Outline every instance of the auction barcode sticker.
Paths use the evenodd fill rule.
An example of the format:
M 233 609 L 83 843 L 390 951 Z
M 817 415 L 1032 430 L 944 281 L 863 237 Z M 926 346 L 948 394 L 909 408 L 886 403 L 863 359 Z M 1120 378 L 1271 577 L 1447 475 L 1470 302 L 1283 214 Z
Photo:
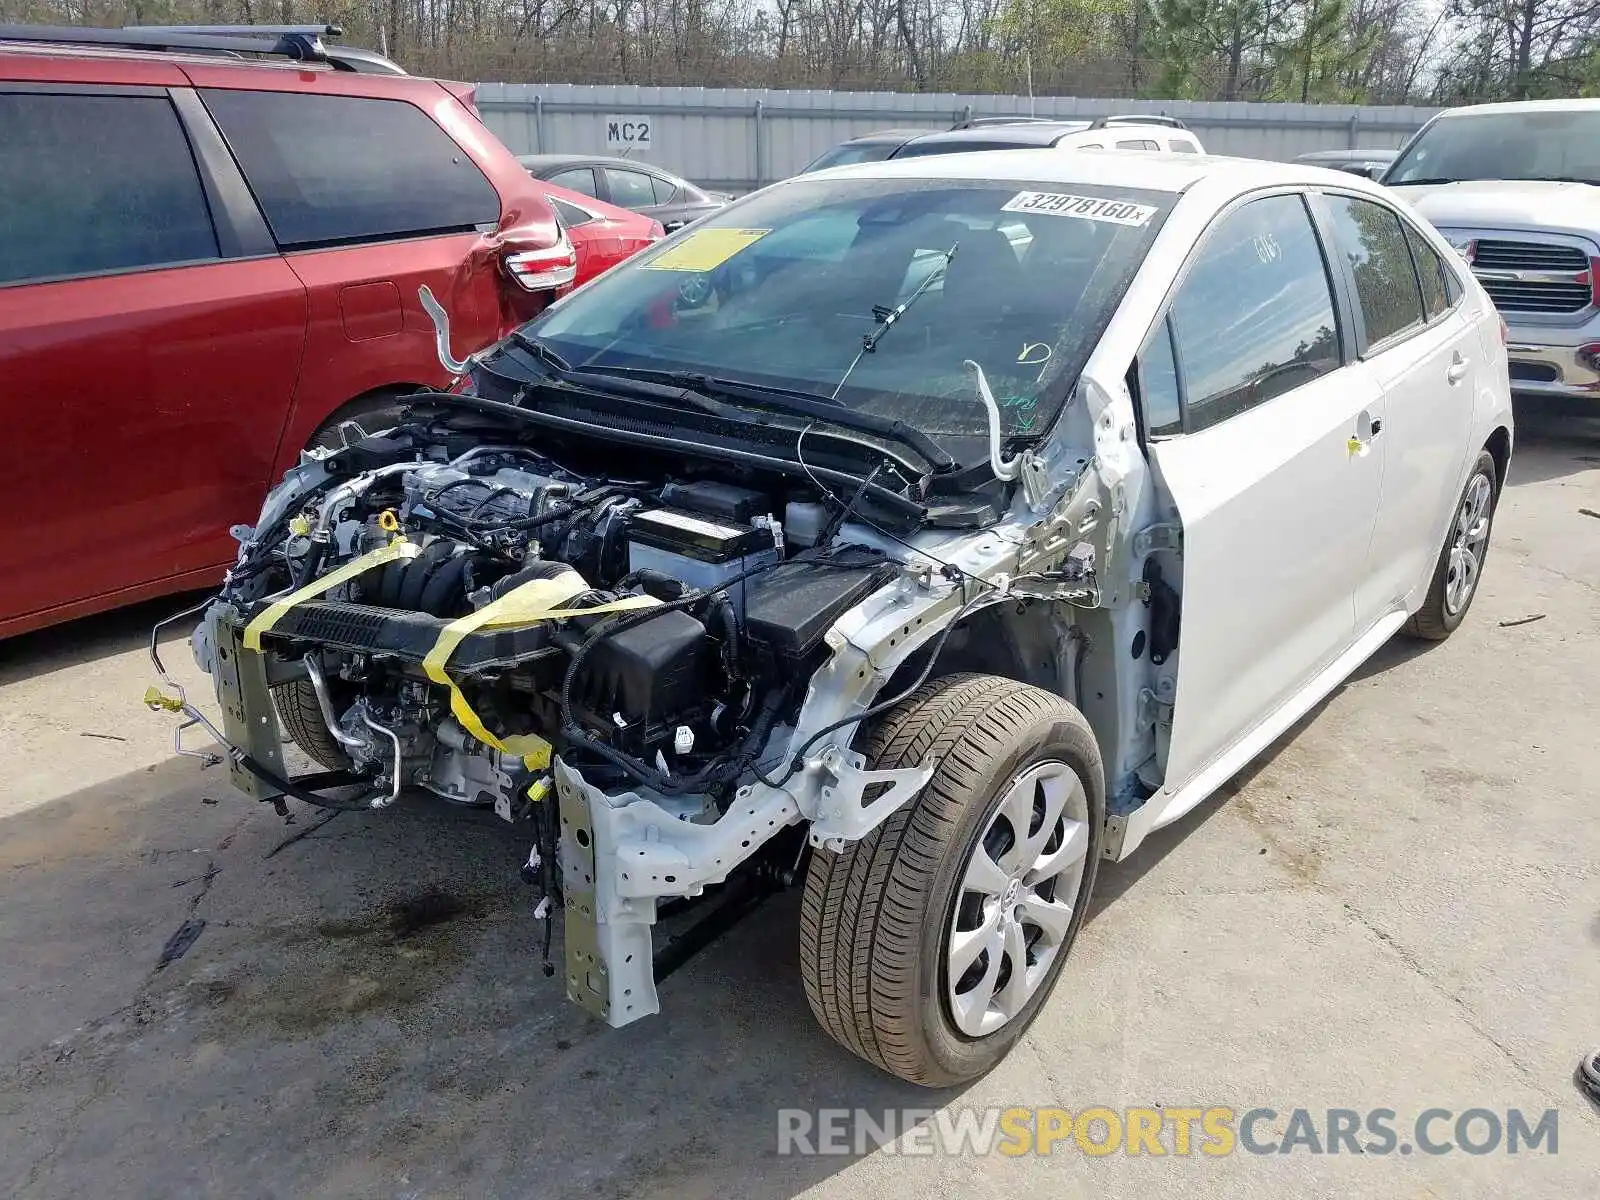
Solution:
M 1077 195 L 1026 191 L 1018 193 L 1002 207 L 1004 211 L 1060 215 L 1137 227 L 1145 225 L 1158 209 L 1152 206 L 1138 204 L 1130 201 L 1087 197 Z

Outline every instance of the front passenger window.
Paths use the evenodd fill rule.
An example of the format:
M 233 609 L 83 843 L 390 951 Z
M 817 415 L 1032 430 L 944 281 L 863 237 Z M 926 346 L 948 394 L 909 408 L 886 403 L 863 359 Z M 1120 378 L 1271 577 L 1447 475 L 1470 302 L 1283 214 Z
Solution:
M 1204 429 L 1339 368 L 1341 359 L 1333 299 L 1321 249 L 1304 202 L 1300 195 L 1279 195 L 1252 201 L 1227 216 L 1212 229 L 1172 304 L 1171 314 L 1178 365 L 1183 377 L 1189 432 Z

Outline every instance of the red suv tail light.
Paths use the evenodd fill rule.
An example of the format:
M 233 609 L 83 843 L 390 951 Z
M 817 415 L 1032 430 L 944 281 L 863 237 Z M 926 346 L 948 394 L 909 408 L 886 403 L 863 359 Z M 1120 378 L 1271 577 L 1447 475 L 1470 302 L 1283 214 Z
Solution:
M 577 259 L 576 252 L 570 241 L 565 236 L 552 247 L 509 254 L 503 259 L 508 273 L 525 291 L 536 292 L 565 288 L 574 282 L 577 274 Z

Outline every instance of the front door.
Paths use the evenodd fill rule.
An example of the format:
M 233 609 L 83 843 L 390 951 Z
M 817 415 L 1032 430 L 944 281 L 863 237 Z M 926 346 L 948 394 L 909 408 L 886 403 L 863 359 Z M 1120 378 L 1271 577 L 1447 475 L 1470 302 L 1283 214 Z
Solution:
M 1354 592 L 1366 559 L 1384 473 L 1381 449 L 1356 441 L 1378 392 L 1367 365 L 1347 359 L 1323 250 L 1302 196 L 1290 193 L 1253 199 L 1220 219 L 1209 231 L 1141 360 L 1151 461 L 1178 509 L 1183 528 L 1181 620 L 1175 705 L 1166 779 L 1170 791 L 1181 787 L 1290 698 L 1352 642 L 1355 633 Z

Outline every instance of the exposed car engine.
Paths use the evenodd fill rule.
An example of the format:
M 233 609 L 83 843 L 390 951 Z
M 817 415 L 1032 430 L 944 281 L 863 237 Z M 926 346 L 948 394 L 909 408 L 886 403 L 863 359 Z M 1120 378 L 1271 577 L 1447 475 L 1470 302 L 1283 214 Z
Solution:
M 580 475 L 516 442 L 473 445 L 459 454 L 419 425 L 357 440 L 324 460 L 308 460 L 270 497 L 259 528 L 240 532 L 245 546 L 219 602 L 247 651 L 259 646 L 280 718 L 293 739 L 322 765 L 367 779 L 379 803 L 414 785 L 457 803 L 497 806 L 504 816 L 534 800 L 555 752 L 598 782 L 648 786 L 688 820 L 714 820 L 733 783 L 757 761 L 776 723 L 796 707 L 795 687 L 832 620 L 896 572 L 879 553 L 858 549 L 808 550 L 784 542 L 782 497 L 719 481 L 628 482 Z M 213 654 L 229 633 L 215 630 L 196 639 L 203 666 Z

